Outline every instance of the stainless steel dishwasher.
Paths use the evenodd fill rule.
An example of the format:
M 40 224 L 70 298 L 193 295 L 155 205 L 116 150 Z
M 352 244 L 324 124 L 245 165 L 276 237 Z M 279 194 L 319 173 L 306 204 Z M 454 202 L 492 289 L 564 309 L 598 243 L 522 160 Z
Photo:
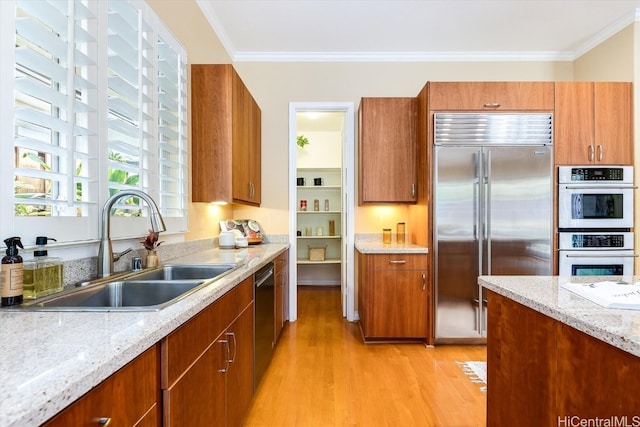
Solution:
M 255 289 L 255 357 L 254 386 L 257 387 L 267 368 L 271 360 L 274 346 L 275 325 L 274 320 L 274 264 L 271 262 L 255 273 L 254 277 Z

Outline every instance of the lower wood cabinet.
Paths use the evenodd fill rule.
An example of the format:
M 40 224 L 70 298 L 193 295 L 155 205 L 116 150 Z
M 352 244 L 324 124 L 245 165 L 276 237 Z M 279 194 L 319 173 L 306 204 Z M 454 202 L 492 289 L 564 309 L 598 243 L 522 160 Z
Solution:
M 275 332 L 274 330 L 275 343 L 278 340 L 286 322 L 288 306 L 288 294 L 289 290 L 288 269 L 288 250 L 281 254 L 276 258 L 274 263 L 275 277 L 275 304 L 275 317 L 274 315 L 275 323 Z
M 487 290 L 488 302 L 487 368 L 487 426 L 536 426 L 586 425 L 587 420 L 592 421 L 599 417 L 602 425 L 637 425 L 640 420 L 638 413 L 640 389 L 640 358 L 593 337 L 519 303 Z
M 43 425 L 50 427 L 87 426 L 96 425 L 154 427 L 241 426 L 250 407 L 254 392 L 254 280 L 250 276 L 197 315 L 93 389 Z
M 164 427 L 214 426 L 241 426 L 252 400 L 254 389 L 254 337 L 253 278 L 249 277 L 214 303 L 161 341 L 163 363 L 161 371 L 163 397 Z
M 431 291 L 428 281 L 426 254 L 363 254 L 358 251 L 358 311 L 362 330 L 365 340 L 388 339 L 414 339 L 427 340 L 429 336 L 430 324 Z
M 161 403 L 160 398 L 159 357 L 160 353 L 157 344 L 136 358 L 43 425 L 47 427 L 60 427 L 102 425 L 118 426 L 159 427 L 161 418 L 160 413 Z

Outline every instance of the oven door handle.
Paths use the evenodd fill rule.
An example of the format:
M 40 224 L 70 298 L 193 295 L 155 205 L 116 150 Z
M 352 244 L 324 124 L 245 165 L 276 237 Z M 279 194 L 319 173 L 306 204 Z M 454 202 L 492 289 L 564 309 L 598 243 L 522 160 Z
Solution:
M 603 254 L 589 254 L 587 250 L 582 254 L 569 254 L 563 255 L 567 258 L 636 258 L 640 256 L 637 254 L 626 254 L 622 255 L 618 254 L 613 255 Z
M 592 190 L 609 189 L 617 189 L 621 190 L 634 189 L 638 189 L 638 186 L 630 185 L 586 185 L 582 184 L 582 185 L 569 184 L 564 186 L 565 189 L 588 189 Z

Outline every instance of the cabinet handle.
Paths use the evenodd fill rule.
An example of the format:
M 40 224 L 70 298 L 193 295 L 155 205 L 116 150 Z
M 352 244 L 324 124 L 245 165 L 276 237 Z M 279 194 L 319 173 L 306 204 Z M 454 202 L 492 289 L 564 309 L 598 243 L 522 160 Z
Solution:
M 426 275 L 424 274 L 422 274 L 422 290 L 425 291 L 426 289 Z
M 94 423 L 99 425 L 107 427 L 108 426 L 111 424 L 111 418 L 109 417 L 102 417 L 94 419 Z
M 231 362 L 229 363 L 234 363 L 235 361 L 237 349 L 237 344 L 236 337 L 234 332 L 229 332 L 225 335 L 232 337 L 233 339 L 233 357 L 227 361 Z
M 598 146 L 598 161 L 602 161 L 603 159 L 603 147 L 600 143 Z
M 219 340 L 218 342 L 224 345 L 226 349 L 225 366 L 225 367 L 219 369 L 218 372 L 222 373 L 226 373 L 228 371 L 229 367 L 230 359 L 229 360 L 230 352 L 229 341 L 227 340 Z
M 411 185 L 411 197 L 414 198 L 416 197 L 416 185 L 415 183 Z
M 589 145 L 589 162 L 592 162 L 594 159 L 594 149 L 593 145 Z
M 485 103 L 484 106 L 486 108 L 499 108 L 501 104 L 499 103 L 495 103 L 496 102 L 492 103 Z
M 389 263 L 392 264 L 405 264 L 406 262 L 406 260 L 390 260 Z

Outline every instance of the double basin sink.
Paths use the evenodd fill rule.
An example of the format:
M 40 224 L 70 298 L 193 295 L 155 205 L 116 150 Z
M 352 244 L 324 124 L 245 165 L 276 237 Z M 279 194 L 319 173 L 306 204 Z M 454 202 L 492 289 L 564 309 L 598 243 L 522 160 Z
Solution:
M 237 268 L 239 264 L 228 263 L 229 264 L 169 264 L 158 268 L 125 275 L 120 275 L 118 280 L 106 278 L 78 288 L 23 304 L 22 309 L 44 311 L 156 311 L 166 307 L 176 302 L 219 279 Z

